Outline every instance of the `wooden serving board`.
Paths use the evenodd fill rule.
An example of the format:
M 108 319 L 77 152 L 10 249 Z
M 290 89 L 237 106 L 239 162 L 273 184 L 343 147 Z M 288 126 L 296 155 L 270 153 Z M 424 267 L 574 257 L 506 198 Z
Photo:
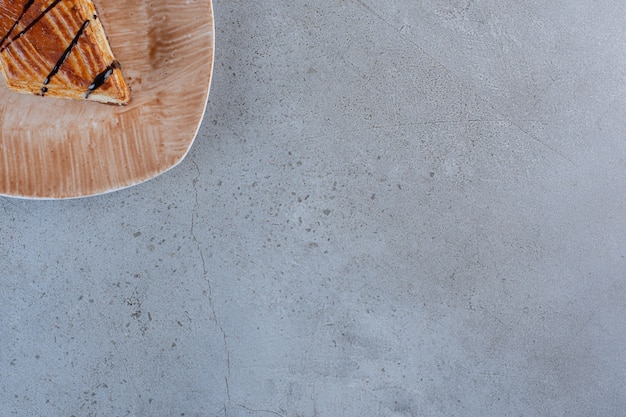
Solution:
M 95 0 L 96 6 L 116 58 L 122 63 L 124 75 L 132 90 L 132 103 L 121 107 L 88 102 L 23 95 L 10 91 L 0 78 L 0 195 L 27 198 L 57 199 L 82 197 L 118 190 L 150 179 L 177 165 L 186 155 L 193 142 L 205 111 L 212 73 L 214 49 L 214 26 L 211 0 Z

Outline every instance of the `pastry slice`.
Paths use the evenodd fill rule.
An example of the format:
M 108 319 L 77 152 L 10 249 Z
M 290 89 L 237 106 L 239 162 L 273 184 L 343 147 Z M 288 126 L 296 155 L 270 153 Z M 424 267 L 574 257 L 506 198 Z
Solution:
M 0 0 L 0 66 L 8 88 L 21 93 L 29 93 L 43 96 L 89 100 L 113 104 L 127 104 L 130 100 L 130 90 L 123 77 L 120 64 L 115 60 L 93 2 L 89 0 Z

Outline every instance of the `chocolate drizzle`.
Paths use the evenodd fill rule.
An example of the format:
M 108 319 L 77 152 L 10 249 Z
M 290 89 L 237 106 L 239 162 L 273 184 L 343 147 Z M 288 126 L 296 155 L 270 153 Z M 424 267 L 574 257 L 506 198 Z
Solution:
M 0 53 L 2 52 L 11 45 L 11 43 L 15 41 L 21 37 L 27 32 L 35 25 L 51 10 L 62 0 L 55 0 L 47 7 L 31 22 L 21 31 L 16 35 L 10 39 L 10 41 L 0 48 Z M 8 38 L 8 33 L 7 36 Z
M 98 74 L 88 88 L 88 90 L 85 95 L 85 99 L 89 97 L 93 91 L 100 87 L 107 82 L 110 77 L 115 69 L 121 68 L 121 64 L 117 61 L 113 61 L 109 66 L 107 66 L 105 70 Z
M 84 99 L 89 99 L 94 92 L 108 83 L 123 90 L 112 92 L 107 89 L 100 94 L 95 94 L 92 100 L 107 102 L 118 100 L 115 94 L 120 96 L 119 101 L 125 103 L 129 100 L 129 90 L 123 79 L 114 77 L 115 71 L 121 69 L 120 63 L 109 54 L 108 59 L 101 55 L 96 62 L 90 61 L 88 48 L 99 48 L 98 39 L 91 39 L 90 34 L 102 31 L 96 14 L 82 15 L 82 23 L 77 16 L 73 16 L 75 20 L 70 24 L 77 30 L 68 45 L 67 34 L 51 33 L 49 21 L 42 18 L 55 14 L 53 10 L 62 0 L 0 0 L 14 2 L 10 13 L 18 18 L 9 27 L 2 25 L 9 30 L 4 34 L 0 33 L 0 54 L 14 45 L 15 54 L 2 55 L 1 60 L 15 59 L 13 55 L 20 54 L 22 45 L 26 48 L 32 47 L 36 49 L 48 45 L 48 43 L 38 41 L 40 37 L 58 35 L 59 41 L 46 51 L 45 56 L 32 57 L 28 56 L 23 57 L 27 63 L 29 59 L 37 62 L 39 69 L 43 66 L 50 71 L 41 84 L 37 85 L 37 80 L 28 79 L 28 91 L 39 95 L 68 96 L 84 93 Z M 64 4 L 71 8 L 75 8 L 74 3 L 81 0 L 67 0 Z M 90 76 L 99 70 L 98 65 L 101 71 L 97 73 L 90 84 L 85 88 Z M 96 64 L 95 68 L 88 68 L 86 78 L 82 67 Z M 67 71 L 69 79 L 56 80 Z M 62 6 L 58 8 L 60 14 L 66 13 L 67 9 Z M 26 38 L 20 43 L 12 44 L 22 37 Z M 91 23 L 95 25 L 94 29 L 87 30 Z M 51 59 L 56 59 L 55 65 L 51 67 Z M 40 21 L 41 31 L 38 26 L 30 32 Z M 66 44 L 65 50 L 58 50 Z M 107 60 L 111 63 L 105 67 Z M 11 21 L 5 21 L 6 25 Z
M 0 41 L 0 48 L 3 45 L 15 28 L 19 23 L 22 19 L 28 10 L 32 5 L 34 2 L 34 0 L 28 0 L 25 4 L 23 8 L 23 10 L 20 15 L 15 21 L 12 25 L 8 32 L 6 33 Z
M 49 84 L 51 79 L 56 75 L 59 70 L 61 66 L 66 60 L 78 42 L 80 38 L 83 34 L 85 30 L 90 23 L 87 19 L 81 26 L 74 37 L 69 45 L 65 50 L 51 71 L 43 82 L 43 86 L 41 90 L 41 94 L 44 95 L 48 90 L 46 86 Z

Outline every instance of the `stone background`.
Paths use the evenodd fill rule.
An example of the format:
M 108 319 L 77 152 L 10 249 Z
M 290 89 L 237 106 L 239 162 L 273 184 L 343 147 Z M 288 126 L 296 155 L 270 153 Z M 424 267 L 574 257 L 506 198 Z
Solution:
M 204 124 L 188 157 L 176 169 L 137 187 L 94 198 L 66 201 L 0 200 L 0 416 L 398 417 L 407 416 L 621 416 L 626 410 L 626 19 L 626 3 L 604 0 L 435 0 L 215 1 L 217 60 Z

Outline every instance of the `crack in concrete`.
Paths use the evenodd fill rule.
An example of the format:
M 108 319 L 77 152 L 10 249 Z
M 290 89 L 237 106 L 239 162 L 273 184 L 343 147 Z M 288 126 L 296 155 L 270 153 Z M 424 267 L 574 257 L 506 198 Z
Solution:
M 253 409 L 246 406 L 242 404 L 236 403 L 235 405 L 246 410 L 246 411 L 253 412 L 259 412 L 271 414 L 281 417 L 285 417 L 283 415 L 275 411 L 262 409 Z
M 199 209 L 199 194 L 197 186 L 201 173 L 196 161 L 192 161 L 197 173 L 196 177 L 192 181 L 192 185 L 194 192 L 194 207 L 192 211 L 191 218 L 190 235 L 195 244 L 201 260 L 203 277 L 207 285 L 207 295 L 211 312 L 211 319 L 216 325 L 222 335 L 223 345 L 226 357 L 226 367 L 225 384 L 226 394 L 229 404 L 231 401 L 229 381 L 231 373 L 230 351 L 227 339 L 228 336 L 225 331 L 217 314 L 213 297 L 213 288 L 206 262 L 205 255 L 202 245 L 195 232 L 196 220 L 196 214 Z

